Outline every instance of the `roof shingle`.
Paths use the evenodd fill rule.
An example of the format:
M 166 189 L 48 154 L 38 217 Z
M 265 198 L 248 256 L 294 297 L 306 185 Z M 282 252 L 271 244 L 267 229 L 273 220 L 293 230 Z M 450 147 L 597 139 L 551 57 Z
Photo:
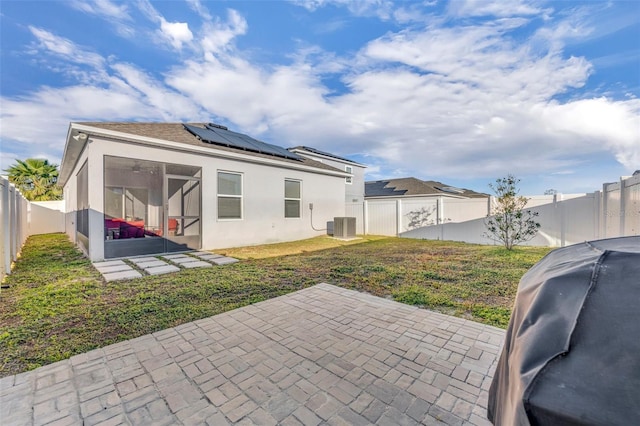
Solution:
M 430 195 L 456 195 L 471 198 L 481 198 L 488 197 L 488 194 L 479 193 L 468 189 L 454 190 L 450 190 L 454 187 L 435 181 L 423 181 L 413 177 L 405 178 L 382 180 L 365 182 L 365 197 L 386 197 L 407 196 Z

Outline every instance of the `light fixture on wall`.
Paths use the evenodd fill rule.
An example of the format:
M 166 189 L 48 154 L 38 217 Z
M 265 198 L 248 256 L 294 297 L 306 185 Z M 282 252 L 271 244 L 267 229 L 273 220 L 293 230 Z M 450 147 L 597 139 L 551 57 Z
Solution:
M 133 166 L 132 171 L 134 173 L 139 173 L 141 172 L 141 168 L 140 164 L 136 161 Z
M 71 137 L 73 138 L 73 139 L 79 142 L 83 142 L 87 140 L 87 134 L 81 132 Z

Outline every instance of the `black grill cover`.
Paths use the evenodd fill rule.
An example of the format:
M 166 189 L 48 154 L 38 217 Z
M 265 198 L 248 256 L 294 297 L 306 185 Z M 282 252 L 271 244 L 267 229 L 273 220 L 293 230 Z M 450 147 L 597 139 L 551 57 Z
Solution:
M 504 346 L 489 393 L 488 417 L 496 425 L 640 425 L 640 236 L 595 241 L 558 249 L 550 253 L 527 272 L 520 281 L 513 313 L 506 335 Z

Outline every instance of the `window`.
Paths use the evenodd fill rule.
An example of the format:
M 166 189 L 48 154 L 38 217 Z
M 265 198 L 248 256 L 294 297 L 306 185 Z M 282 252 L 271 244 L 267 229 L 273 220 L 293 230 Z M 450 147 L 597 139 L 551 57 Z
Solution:
M 293 180 L 285 180 L 285 218 L 300 218 L 301 212 L 301 182 Z
M 345 183 L 348 184 L 352 184 L 353 178 L 352 176 L 349 176 L 345 178 Z M 348 173 L 352 174 L 353 172 L 352 166 L 345 166 L 345 171 Z
M 242 175 L 238 173 L 226 172 L 218 172 L 218 219 L 242 219 Z

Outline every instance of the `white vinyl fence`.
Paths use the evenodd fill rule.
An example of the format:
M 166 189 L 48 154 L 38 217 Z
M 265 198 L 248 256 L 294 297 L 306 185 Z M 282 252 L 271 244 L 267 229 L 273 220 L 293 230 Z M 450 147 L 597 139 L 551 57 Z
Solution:
M 574 195 L 566 196 L 558 194 L 545 203 L 544 196 L 533 197 L 527 208 L 540 214 L 536 220 L 542 224 L 537 236 L 524 245 L 559 247 L 590 240 L 623 236 L 640 235 L 640 175 L 622 178 L 619 182 L 604 184 L 603 190 L 579 196 Z M 399 236 L 409 238 L 462 241 L 471 243 L 486 244 L 497 244 L 483 235 L 486 233 L 485 217 L 479 217 L 475 219 L 459 223 L 446 223 L 423 227 L 400 233 Z
M 16 260 L 21 248 L 25 241 L 28 235 L 27 226 L 27 208 L 28 202 L 16 188 L 4 177 L 0 177 L 1 192 L 0 203 L 0 211 L 1 219 L 0 236 L 1 240 L 0 247 L 1 266 L 0 267 L 0 280 L 4 279 L 5 275 L 10 273 L 12 262 Z
M 371 199 L 365 201 L 364 213 L 365 233 L 373 235 L 380 235 L 397 236 L 404 232 L 425 226 L 454 222 L 461 222 L 481 217 L 485 217 L 488 213 L 490 206 L 489 198 L 459 199 L 448 197 L 413 197 L 401 199 Z
M 16 260 L 27 237 L 31 235 L 65 231 L 64 212 L 64 202 L 60 201 L 40 202 L 28 202 L 8 179 L 0 176 L 0 282 L 6 275 L 11 273 L 11 264 Z

